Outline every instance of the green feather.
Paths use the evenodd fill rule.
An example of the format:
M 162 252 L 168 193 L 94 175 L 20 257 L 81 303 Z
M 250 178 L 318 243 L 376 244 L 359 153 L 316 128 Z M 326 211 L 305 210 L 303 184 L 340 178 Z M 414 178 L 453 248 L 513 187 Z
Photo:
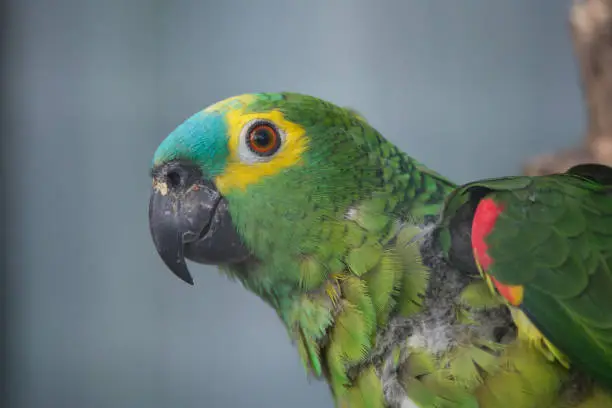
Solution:
M 302 331 L 298 329 L 297 333 L 293 336 L 297 338 L 297 347 L 303 364 L 307 372 L 312 372 L 315 376 L 320 377 L 322 374 L 322 368 L 318 345 L 312 338 L 306 337 Z
M 346 392 L 349 381 L 344 361 L 342 345 L 340 342 L 332 342 L 327 349 L 326 356 L 327 365 L 329 370 L 330 382 L 331 387 L 336 398 L 341 397 Z
M 377 323 L 380 326 L 386 323 L 389 313 L 396 303 L 400 282 L 402 267 L 399 257 L 395 251 L 391 249 L 384 252 L 377 267 L 363 276 L 364 281 L 367 283 L 367 287 L 372 299 L 373 304 L 376 311 Z
M 349 248 L 361 247 L 365 242 L 367 238 L 367 232 L 361 227 L 355 223 L 345 223 L 345 231 L 344 240 Z
M 475 309 L 484 309 L 498 307 L 503 304 L 502 300 L 497 296 L 494 295 L 487 284 L 484 280 L 478 280 L 465 287 L 461 294 L 461 299 L 464 304 Z
M 343 301 L 341 305 L 341 310 L 336 317 L 330 340 L 332 344 L 338 344 L 341 349 L 341 353 L 347 362 L 354 363 L 361 361 L 366 355 L 371 348 L 369 328 L 367 320 L 357 306 L 347 301 Z
M 507 349 L 502 357 L 501 369 L 488 378 L 485 383 L 476 389 L 475 394 L 483 407 L 516 408 L 530 408 L 549 407 L 556 399 L 562 384 L 563 377 L 560 371 L 560 367 L 547 361 L 541 353 L 522 342 Z
M 471 388 L 482 383 L 486 376 L 496 371 L 498 367 L 499 363 L 496 353 L 485 349 L 475 344 L 467 344 L 455 349 L 446 357 L 444 365 L 448 367 L 444 372 L 460 385 L 467 388 Z
M 371 298 L 368 292 L 365 282 L 358 278 L 354 277 L 349 277 L 341 282 L 341 289 L 345 299 L 351 304 L 356 306 L 361 315 L 361 318 L 363 322 L 363 330 L 365 334 L 371 338 L 374 329 L 374 325 L 376 318 L 376 312 Z
M 330 302 L 321 296 L 305 294 L 301 296 L 299 302 L 294 303 L 290 319 L 292 323 L 293 336 L 296 340 L 298 348 L 304 367 L 318 377 L 322 375 L 322 365 L 319 347 L 319 342 L 323 337 L 333 321 Z
M 363 370 L 357 378 L 354 385 L 342 399 L 339 404 L 340 407 L 355 408 L 385 408 L 381 382 L 371 365 Z
M 360 276 L 372 269 L 379 261 L 382 254 L 382 246 L 376 242 L 373 243 L 365 244 L 360 247 L 351 249 L 347 257 L 347 264 L 349 268 L 355 275 Z
M 403 375 L 409 378 L 414 378 L 433 373 L 437 371 L 435 359 L 431 354 L 415 349 L 411 349 L 403 364 Z
M 399 313 L 404 316 L 408 316 L 421 310 L 422 300 L 427 286 L 428 278 L 428 269 L 422 262 L 420 251 L 416 242 L 411 243 L 412 239 L 420 232 L 419 228 L 406 226 L 399 233 L 396 244 L 397 251 L 401 254 L 401 260 L 404 272 L 402 276 L 401 287 L 401 299 L 398 300 Z
M 385 208 L 388 204 L 386 197 L 380 197 L 378 198 L 365 201 L 355 209 L 355 222 L 363 228 L 373 234 L 379 233 L 383 230 L 390 224 L 391 220 L 388 213 L 385 212 Z
M 322 264 L 313 257 L 305 257 L 300 264 L 300 286 L 305 290 L 310 290 L 321 286 L 324 281 L 327 277 L 328 271 L 327 267 Z
M 407 395 L 419 408 L 439 407 L 441 402 L 440 398 L 435 394 L 434 390 L 430 389 L 418 380 L 414 378 L 410 378 L 405 382 L 405 387 Z
M 437 379 L 435 375 L 426 375 L 420 381 L 436 395 L 436 399 L 433 405 L 436 408 L 479 408 L 478 402 L 475 396 L 456 382 L 452 380 L 448 379 L 443 380 Z

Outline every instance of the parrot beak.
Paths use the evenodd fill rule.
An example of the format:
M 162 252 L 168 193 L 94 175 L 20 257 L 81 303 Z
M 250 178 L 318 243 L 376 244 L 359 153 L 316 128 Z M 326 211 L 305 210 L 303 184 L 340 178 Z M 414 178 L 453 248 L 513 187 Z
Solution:
M 156 168 L 153 172 L 153 190 L 150 197 L 149 214 L 150 231 L 157 251 L 168 268 L 179 278 L 192 285 L 193 281 L 186 264 L 185 259 L 204 264 L 221 265 L 241 262 L 250 257 L 250 252 L 243 244 L 238 233 L 235 229 L 228 208 L 228 204 L 212 182 L 204 179 L 199 168 L 190 164 L 172 162 Z

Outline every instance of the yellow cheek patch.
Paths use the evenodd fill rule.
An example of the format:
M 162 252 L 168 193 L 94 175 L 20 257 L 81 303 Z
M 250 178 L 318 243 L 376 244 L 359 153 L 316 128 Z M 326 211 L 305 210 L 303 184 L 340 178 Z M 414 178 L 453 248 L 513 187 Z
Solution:
M 285 169 L 295 166 L 301 162 L 303 153 L 307 146 L 307 139 L 304 128 L 285 119 L 280 111 L 272 111 L 261 113 L 245 113 L 245 109 L 249 102 L 253 100 L 253 96 L 248 95 L 231 98 L 220 103 L 235 105 L 225 112 L 225 118 L 229 136 L 228 145 L 230 153 L 224 173 L 215 179 L 217 187 L 223 195 L 233 189 L 245 190 L 247 186 L 257 183 L 261 178 L 274 175 Z M 244 142 L 241 134 L 245 125 L 254 119 L 264 119 L 273 122 L 284 134 L 284 140 L 278 152 L 267 161 L 246 163 L 241 160 L 239 153 L 240 144 Z M 241 105 L 238 109 L 234 107 Z

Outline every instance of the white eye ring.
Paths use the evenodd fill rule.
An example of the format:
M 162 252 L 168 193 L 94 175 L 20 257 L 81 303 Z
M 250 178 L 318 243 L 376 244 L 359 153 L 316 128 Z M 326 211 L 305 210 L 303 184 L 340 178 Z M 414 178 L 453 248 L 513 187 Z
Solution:
M 285 133 L 277 126 L 273 122 L 266 119 L 255 119 L 248 122 L 241 131 L 239 138 L 239 143 L 238 154 L 242 162 L 249 163 L 264 162 L 268 161 L 281 150 L 285 140 Z

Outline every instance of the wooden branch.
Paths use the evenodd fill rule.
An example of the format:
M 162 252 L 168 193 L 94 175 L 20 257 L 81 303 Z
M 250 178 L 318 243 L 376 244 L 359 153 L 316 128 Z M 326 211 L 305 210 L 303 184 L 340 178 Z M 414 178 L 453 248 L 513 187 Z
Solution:
M 564 171 L 576 164 L 588 162 L 593 162 L 612 165 L 612 0 L 574 0 L 569 19 L 574 46 L 574 51 L 579 63 L 581 80 L 588 118 L 588 127 L 581 146 L 568 150 L 536 157 L 525 164 L 524 171 L 526 175 L 538 175 Z

